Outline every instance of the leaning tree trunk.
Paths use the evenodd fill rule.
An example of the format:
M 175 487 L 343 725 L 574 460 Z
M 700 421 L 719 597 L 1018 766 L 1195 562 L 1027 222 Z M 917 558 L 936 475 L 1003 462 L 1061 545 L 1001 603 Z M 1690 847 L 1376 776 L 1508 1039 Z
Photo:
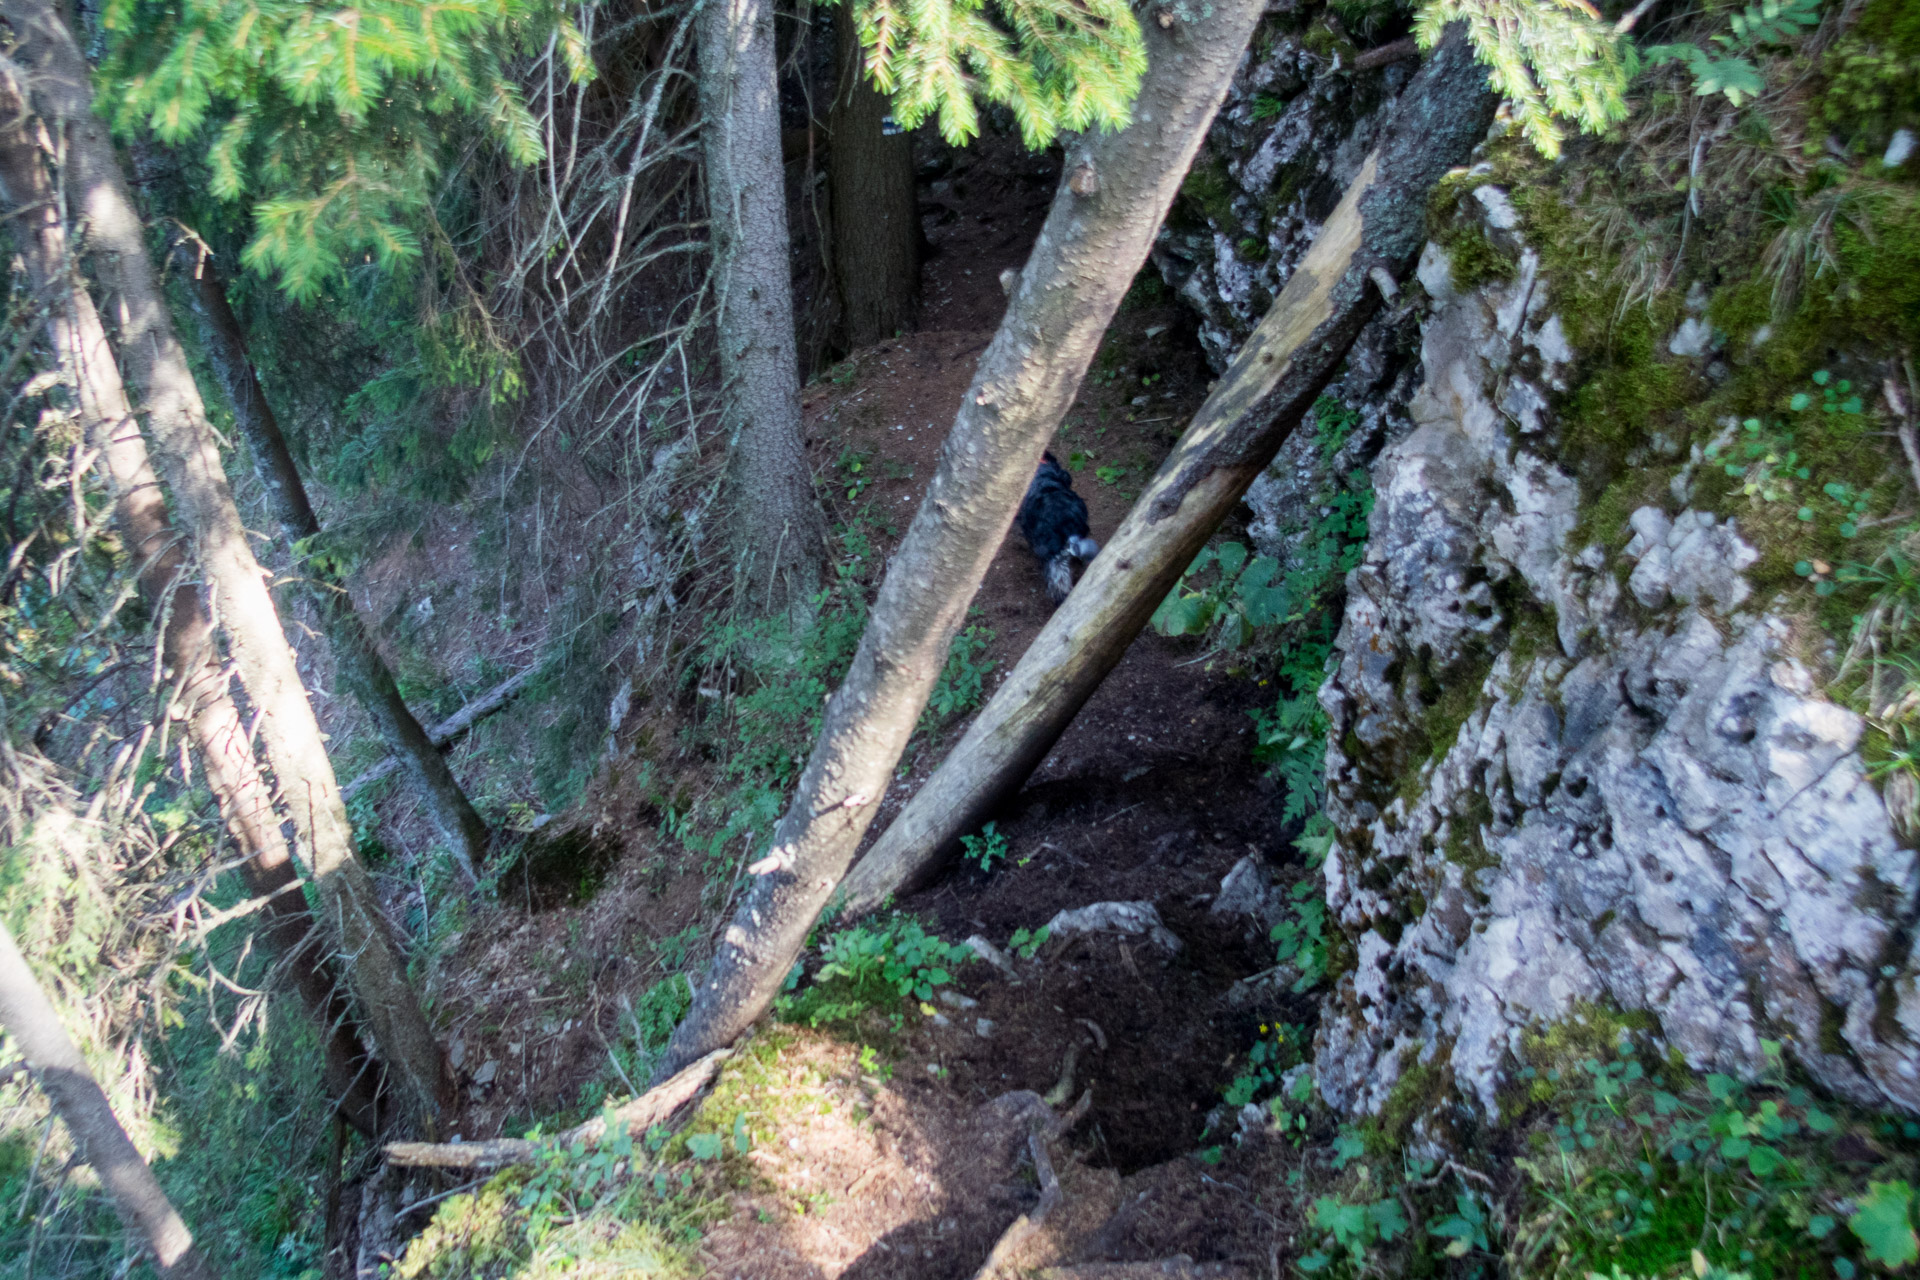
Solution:
M 46 0 L 0 0 L 0 13 L 14 29 L 16 61 L 31 70 L 33 104 L 40 117 L 63 127 L 70 166 L 69 196 L 88 221 L 100 279 L 116 296 L 123 356 L 144 396 L 155 452 L 179 515 L 195 543 L 202 574 L 228 641 L 229 658 L 256 712 L 257 732 L 296 834 L 347 960 L 349 981 L 384 1057 L 413 1110 L 431 1128 L 451 1093 L 446 1064 L 406 977 L 404 961 L 381 912 L 369 875 L 353 851 L 351 828 L 319 727 L 224 473 L 216 438 L 154 277 L 141 221 L 133 207 L 104 123 L 92 115 L 87 66 L 63 21 Z
M 1070 152 L 1063 181 L 995 339 L 983 356 L 945 444 L 931 487 L 888 570 L 848 675 L 826 708 L 822 731 L 766 858 L 750 867 L 752 883 L 658 1069 L 659 1080 L 733 1040 L 766 1010 L 870 823 L 971 599 L 1006 533 L 1048 439 L 1076 393 L 1110 319 L 1139 268 L 1217 108 L 1265 0 L 1216 0 L 1206 17 L 1190 24 L 1169 11 L 1145 29 L 1150 64 L 1128 128 L 1117 133 L 1085 136 Z
M 886 132 L 891 102 L 868 81 L 850 4 L 844 2 L 833 9 L 838 79 L 828 118 L 830 141 L 828 168 L 833 277 L 839 305 L 839 339 L 847 350 L 874 344 L 912 326 L 918 294 L 919 245 L 911 138 L 905 131 Z
M 0 1023 L 19 1046 L 27 1064 L 78 1147 L 81 1158 L 91 1165 L 108 1193 L 124 1227 L 152 1252 L 163 1276 L 187 1280 L 212 1280 L 213 1273 L 193 1243 L 192 1235 L 112 1111 L 110 1103 L 68 1035 L 5 924 L 0 921 Z
M 309 598 L 323 622 L 338 670 L 376 727 L 387 748 L 406 770 L 469 885 L 475 882 L 489 843 L 489 830 L 454 777 L 446 761 L 408 707 L 343 585 L 322 574 L 307 578 Z M 274 412 L 259 383 L 242 332 L 210 255 L 196 242 L 183 242 L 175 258 L 188 276 L 196 309 L 203 321 L 209 361 L 228 396 L 271 509 L 290 545 L 319 536 L 321 528 Z
M 1396 288 L 1424 240 L 1427 194 L 1448 168 L 1467 159 L 1490 122 L 1497 101 L 1460 28 L 1452 28 L 1400 97 L 1385 133 L 1302 262 L 1129 515 L 954 749 L 847 878 L 841 905 L 849 915 L 861 914 L 928 879 L 962 835 L 975 829 L 1038 766 L 1214 530 L 1266 466 L 1337 369 L 1386 288 Z
M 698 17 L 697 35 L 703 150 L 718 307 L 717 325 L 728 431 L 734 435 L 729 504 L 733 541 L 741 560 L 742 585 L 771 609 L 803 613 L 822 583 L 826 555 L 825 530 L 803 444 L 776 72 L 773 0 L 708 0 Z
M 263 941 L 278 955 L 322 1038 L 327 1084 L 343 1116 L 369 1136 L 376 1131 L 379 1071 L 362 1046 L 304 896 L 267 787 L 218 655 L 211 616 L 189 579 L 190 566 L 169 518 L 101 321 L 69 258 L 69 240 L 46 168 L 37 121 L 0 131 L 0 199 L 11 212 L 21 259 L 33 289 L 47 310 L 49 335 L 56 358 L 71 380 L 89 445 L 99 452 L 112 497 L 116 527 L 135 562 L 142 593 L 155 617 L 165 619 L 161 653 L 171 688 L 168 712 L 184 719 L 230 836 L 242 854 L 241 871 L 251 895 L 263 899 Z M 26 112 L 24 90 L 8 77 L 0 85 L 0 115 L 19 121 Z

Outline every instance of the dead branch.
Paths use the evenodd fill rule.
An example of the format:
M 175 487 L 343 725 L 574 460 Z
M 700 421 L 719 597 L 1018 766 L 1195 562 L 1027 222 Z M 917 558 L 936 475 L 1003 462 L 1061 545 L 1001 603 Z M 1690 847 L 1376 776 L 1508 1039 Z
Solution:
M 389 1143 L 384 1150 L 390 1166 L 483 1170 L 493 1170 L 532 1162 L 545 1147 L 595 1146 L 608 1134 L 609 1122 L 624 1126 L 629 1133 L 641 1132 L 665 1120 L 698 1095 L 711 1081 L 732 1050 L 723 1048 L 701 1058 L 659 1086 L 613 1110 L 542 1142 L 519 1139 L 500 1139 L 471 1143 Z
M 442 748 L 469 730 L 478 721 L 499 710 L 526 688 L 539 668 L 529 668 L 500 683 L 440 723 L 428 728 L 428 735 L 434 746 Z M 399 759 L 389 756 L 343 787 L 343 795 L 350 798 L 358 791 L 388 777 L 400 767 Z
M 1354 59 L 1353 68 L 1356 72 L 1376 69 L 1407 58 L 1417 57 L 1419 52 L 1418 45 L 1411 35 L 1362 52 Z

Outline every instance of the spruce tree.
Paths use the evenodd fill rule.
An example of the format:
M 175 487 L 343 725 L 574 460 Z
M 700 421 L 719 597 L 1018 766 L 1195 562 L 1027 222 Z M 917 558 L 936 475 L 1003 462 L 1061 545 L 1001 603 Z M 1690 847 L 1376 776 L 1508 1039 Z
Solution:
M 520 164 L 532 164 L 544 156 L 541 128 L 514 75 L 516 62 L 547 51 L 576 83 L 593 74 L 587 43 L 559 5 L 542 0 L 466 0 L 450 5 L 368 0 L 344 11 L 288 0 L 235 4 L 214 0 L 108 0 L 99 17 L 106 40 L 100 75 L 104 112 L 123 136 L 146 134 L 205 159 L 211 196 L 245 207 L 254 223 L 243 261 L 300 300 L 311 300 L 347 263 L 369 261 L 400 267 L 420 256 L 419 217 L 430 205 L 444 166 L 474 128 Z

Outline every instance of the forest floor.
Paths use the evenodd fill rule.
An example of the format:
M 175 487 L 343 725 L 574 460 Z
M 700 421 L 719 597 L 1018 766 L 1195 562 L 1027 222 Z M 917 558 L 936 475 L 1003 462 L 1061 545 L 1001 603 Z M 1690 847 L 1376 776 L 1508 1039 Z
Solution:
M 968 864 L 896 906 L 951 942 L 977 933 L 999 946 L 1065 911 L 1103 902 L 1151 902 L 1181 946 L 1171 953 L 1143 935 L 1087 934 L 1050 940 L 1008 975 L 983 962 L 963 965 L 935 1003 L 875 1011 L 823 1030 L 772 1024 L 731 1065 L 691 1128 L 751 1134 L 752 1151 L 728 1149 L 724 1204 L 699 1250 L 710 1275 L 756 1277 L 971 1277 L 1007 1227 L 1039 1197 L 1019 1090 L 1046 1096 L 1062 1111 L 1090 1091 L 1087 1109 L 1052 1148 L 1063 1198 L 1016 1258 L 1023 1265 L 1155 1263 L 1150 1269 L 1073 1269 L 1067 1275 L 1276 1275 L 1296 1223 L 1285 1183 L 1303 1154 L 1255 1125 L 1244 1142 L 1221 1095 L 1251 1046 L 1285 1024 L 1300 1044 L 1311 1035 L 1311 999 L 1235 987 L 1273 964 L 1266 923 L 1210 910 L 1228 872 L 1248 856 L 1284 880 L 1299 874 L 1277 789 L 1253 757 L 1251 708 L 1273 701 L 1248 674 L 1185 643 L 1143 634 L 998 821 L 1008 857 L 988 873 Z M 503 886 L 498 905 L 474 909 L 459 933 L 441 940 L 430 987 L 467 1101 L 459 1126 L 467 1139 L 559 1126 L 645 1081 L 624 1079 L 618 1046 L 638 1039 L 644 993 L 703 954 L 727 904 L 695 857 L 676 854 L 654 811 L 614 767 L 602 771 L 576 812 L 555 816 L 604 879 L 582 904 Z M 837 507 L 863 514 L 882 564 L 924 494 L 950 419 L 1006 306 L 999 273 L 1022 264 L 1058 181 L 1050 157 L 981 156 L 994 138 L 922 170 L 922 211 L 930 244 L 919 329 L 856 354 L 805 390 L 809 448 Z M 1088 501 L 1095 538 L 1110 534 L 1206 392 L 1209 377 L 1182 307 L 1154 282 L 1130 295 L 1053 447 Z M 1016 534 L 993 560 L 971 622 L 991 630 L 989 692 L 1051 615 L 1038 566 Z M 876 837 L 935 766 L 964 723 L 917 743 L 871 830 Z

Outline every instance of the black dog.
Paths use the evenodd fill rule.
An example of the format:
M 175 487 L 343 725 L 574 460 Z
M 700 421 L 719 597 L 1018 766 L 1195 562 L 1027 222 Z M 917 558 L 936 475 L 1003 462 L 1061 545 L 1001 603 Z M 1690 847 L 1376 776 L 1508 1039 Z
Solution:
M 1044 565 L 1048 595 L 1056 604 L 1064 600 L 1073 587 L 1071 558 L 1089 561 L 1099 552 L 1099 545 L 1089 537 L 1088 506 L 1072 487 L 1072 478 L 1049 451 L 1044 456 L 1017 515 L 1018 526 L 1031 548 Z

